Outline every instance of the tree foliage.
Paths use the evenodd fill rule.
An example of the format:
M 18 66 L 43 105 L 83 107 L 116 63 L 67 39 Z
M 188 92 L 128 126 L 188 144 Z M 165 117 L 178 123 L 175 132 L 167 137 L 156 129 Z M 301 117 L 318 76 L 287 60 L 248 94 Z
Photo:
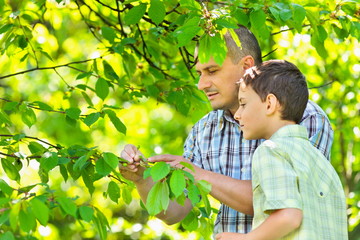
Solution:
M 318 103 L 328 114 L 335 132 L 332 154 L 332 162 L 342 179 L 347 196 L 350 238 L 357 240 L 360 236 L 358 203 L 360 199 L 359 170 L 359 104 L 360 46 L 359 2 L 351 0 L 331 2 L 325 1 L 245 1 L 145 0 L 63 0 L 0 0 L 0 175 L 0 239 L 43 239 L 45 235 L 76 239 L 122 239 L 148 237 L 175 238 L 174 232 L 164 229 L 160 234 L 151 227 L 155 220 L 146 216 L 144 209 L 153 216 L 167 207 L 171 199 L 182 203 L 186 197 L 183 189 L 187 188 L 187 196 L 196 207 L 176 229 L 190 239 L 194 230 L 200 232 L 195 238 L 208 238 L 212 228 L 213 213 L 207 196 L 211 187 L 205 182 L 196 182 L 190 174 L 181 168 L 175 169 L 164 163 L 151 165 L 144 160 L 142 164 L 147 167 L 144 177 L 152 177 L 156 182 L 143 208 L 139 208 L 133 184 L 123 179 L 117 168 L 118 163 L 124 161 L 116 155 L 126 141 L 138 144 L 145 155 L 167 152 L 180 155 L 183 141 L 190 126 L 210 109 L 205 96 L 196 88 L 197 78 L 193 68 L 195 60 L 193 55 L 195 46 L 199 46 L 199 62 L 206 62 L 211 56 L 221 64 L 227 53 L 222 35 L 228 30 L 232 35 L 238 24 L 246 25 L 257 37 L 261 45 L 264 59 L 280 58 L 294 62 L 307 77 L 312 100 Z M 241 42 L 235 39 L 240 47 Z

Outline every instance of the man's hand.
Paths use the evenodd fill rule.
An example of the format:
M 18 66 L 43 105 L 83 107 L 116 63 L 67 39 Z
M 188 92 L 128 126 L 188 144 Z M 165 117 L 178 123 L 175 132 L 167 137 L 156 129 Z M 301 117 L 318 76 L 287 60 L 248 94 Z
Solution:
M 237 233 L 223 232 L 224 233 L 220 233 L 215 236 L 215 239 L 218 240 L 246 240 L 247 238 L 246 239 L 246 234 Z
M 186 159 L 181 156 L 174 155 L 168 154 L 163 154 L 165 155 L 161 155 L 153 156 L 149 158 L 148 159 L 149 162 L 165 162 L 169 164 L 173 167 L 179 167 L 183 166 L 179 163 L 182 162 L 186 162 L 192 164 L 189 160 Z
M 122 176 L 126 179 L 134 182 L 135 183 L 140 181 L 143 180 L 143 173 L 145 169 L 144 167 L 140 166 L 140 162 L 143 158 L 143 157 L 142 153 L 133 145 L 129 144 L 124 147 L 124 148 L 121 153 L 121 158 L 122 158 L 128 162 L 125 166 L 121 162 L 119 165 L 119 169 Z

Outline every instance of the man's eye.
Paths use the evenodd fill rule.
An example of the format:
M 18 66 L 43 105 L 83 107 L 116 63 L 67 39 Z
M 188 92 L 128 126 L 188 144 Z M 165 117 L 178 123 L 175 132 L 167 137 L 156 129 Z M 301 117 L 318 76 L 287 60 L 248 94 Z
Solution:
M 218 70 L 209 70 L 209 74 L 215 74 L 217 71 Z

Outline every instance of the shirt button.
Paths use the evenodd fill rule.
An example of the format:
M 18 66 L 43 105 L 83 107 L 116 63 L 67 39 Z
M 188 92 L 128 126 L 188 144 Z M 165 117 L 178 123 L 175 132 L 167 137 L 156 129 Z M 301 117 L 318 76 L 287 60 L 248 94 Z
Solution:
M 320 196 L 323 196 L 324 195 L 323 192 L 320 192 Z

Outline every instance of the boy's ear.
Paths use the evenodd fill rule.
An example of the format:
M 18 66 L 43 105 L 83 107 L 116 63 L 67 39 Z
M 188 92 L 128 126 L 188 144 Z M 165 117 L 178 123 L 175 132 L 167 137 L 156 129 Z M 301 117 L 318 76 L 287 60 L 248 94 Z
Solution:
M 265 101 L 266 101 L 266 112 L 268 115 L 272 115 L 276 113 L 280 108 L 280 106 L 277 97 L 273 94 L 268 94 Z

